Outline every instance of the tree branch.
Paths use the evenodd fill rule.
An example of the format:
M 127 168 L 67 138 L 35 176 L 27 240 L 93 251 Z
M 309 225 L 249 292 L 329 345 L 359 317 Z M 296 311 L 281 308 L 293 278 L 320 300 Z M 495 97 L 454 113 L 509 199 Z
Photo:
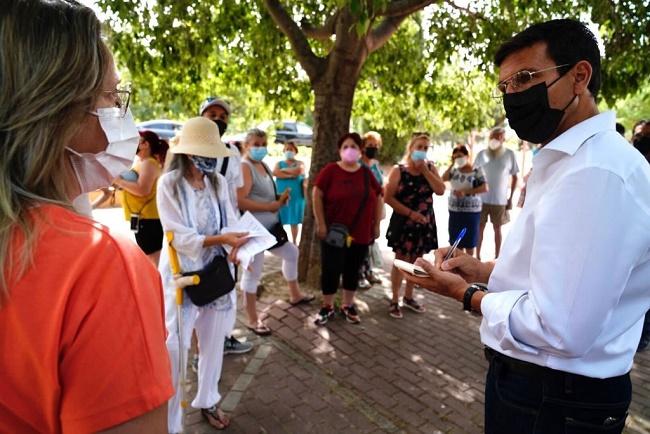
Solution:
M 320 65 L 324 60 L 314 54 L 307 40 L 306 36 L 290 16 L 278 0 L 264 0 L 264 4 L 267 10 L 276 24 L 288 39 L 299 62 L 310 78 L 312 82 L 316 81 L 321 69 Z
M 402 22 L 408 17 L 409 13 L 397 16 L 389 16 L 383 19 L 383 20 L 376 28 L 372 30 L 368 38 L 367 44 L 369 53 L 371 53 L 382 47 L 397 30 Z
M 453 1 L 448 1 L 447 4 L 451 7 L 453 8 L 464 12 L 471 16 L 474 19 L 479 19 L 483 21 L 487 21 L 486 17 L 481 14 L 478 12 L 470 10 L 468 6 L 466 7 L 465 7 L 458 5 Z
M 339 14 L 339 10 L 338 10 L 328 17 L 323 25 L 318 27 L 314 26 L 305 19 L 301 22 L 301 26 L 302 30 L 307 37 L 319 40 L 324 40 L 328 39 L 335 33 L 336 21 Z
M 390 3 L 386 9 L 378 14 L 379 15 L 390 17 L 395 16 L 407 15 L 417 11 L 437 1 L 435 0 L 398 0 Z

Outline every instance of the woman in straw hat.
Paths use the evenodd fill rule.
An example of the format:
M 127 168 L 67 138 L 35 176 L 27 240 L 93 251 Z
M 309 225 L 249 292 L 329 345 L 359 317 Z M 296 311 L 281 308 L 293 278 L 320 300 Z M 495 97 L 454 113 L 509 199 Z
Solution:
M 237 219 L 229 197 L 229 189 L 225 178 L 215 171 L 218 158 L 229 156 L 230 152 L 221 141 L 217 125 L 206 118 L 198 117 L 187 120 L 179 136 L 172 141 L 171 153 L 172 157 L 168 170 L 159 180 L 157 194 L 158 209 L 163 229 L 174 233 L 173 245 L 178 253 L 181 271 L 201 270 L 217 256 L 226 254 L 223 245 L 233 246 L 229 259 L 234 259 L 237 248 L 246 242 L 246 233 L 221 233 L 221 229 Z M 201 409 L 201 413 L 214 428 L 223 429 L 229 425 L 229 420 L 217 406 L 221 398 L 217 388 L 222 368 L 224 340 L 235 315 L 236 292 L 232 291 L 203 306 L 197 306 L 185 296 L 182 307 L 182 325 L 178 327 L 175 294 L 176 288 L 171 269 L 168 249 L 163 249 L 159 267 L 162 276 L 165 293 L 166 319 L 168 334 L 167 342 L 176 393 L 169 403 L 168 412 L 169 432 L 180 432 L 182 428 L 182 410 L 180 404 L 184 388 L 179 383 L 179 361 L 181 356 L 186 363 L 192 329 L 196 330 L 200 352 L 198 366 L 198 390 L 191 406 Z M 234 267 L 230 263 L 230 271 L 234 279 Z

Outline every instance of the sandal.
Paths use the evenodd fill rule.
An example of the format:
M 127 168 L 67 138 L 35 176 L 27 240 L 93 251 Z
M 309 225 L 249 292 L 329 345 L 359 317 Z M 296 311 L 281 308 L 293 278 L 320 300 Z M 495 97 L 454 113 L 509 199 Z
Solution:
M 227 428 L 230 424 L 230 419 L 225 415 L 221 409 L 215 405 L 209 408 L 205 408 L 201 409 L 201 414 L 212 427 L 218 430 L 223 430 Z
M 290 306 L 297 306 L 303 304 L 308 304 L 312 302 L 316 298 L 312 295 L 303 295 L 300 299 L 294 302 L 289 301 Z
M 270 328 L 269 328 L 264 324 L 260 322 L 258 322 L 256 326 L 246 325 L 247 329 L 248 329 L 259 336 L 267 336 L 271 334 L 272 332 Z

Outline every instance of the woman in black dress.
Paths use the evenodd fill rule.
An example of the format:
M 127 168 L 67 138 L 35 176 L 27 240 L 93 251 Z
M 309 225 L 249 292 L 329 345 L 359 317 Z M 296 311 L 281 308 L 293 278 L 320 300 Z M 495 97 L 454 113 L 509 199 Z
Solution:
M 405 159 L 406 163 L 394 166 L 389 173 L 385 194 L 385 202 L 394 209 L 387 232 L 388 246 L 393 248 L 396 258 L 412 263 L 419 257 L 438 247 L 437 231 L 433 206 L 433 194 L 443 195 L 446 187 L 432 162 L 426 161 L 426 154 L 430 144 L 429 136 L 425 134 L 415 134 L 409 142 Z M 395 318 L 402 318 L 399 302 L 399 292 L 402 281 L 402 274 L 393 266 L 391 273 L 392 299 L 388 313 Z M 413 298 L 413 283 L 406 282 L 403 305 L 418 313 L 424 312 L 424 308 Z

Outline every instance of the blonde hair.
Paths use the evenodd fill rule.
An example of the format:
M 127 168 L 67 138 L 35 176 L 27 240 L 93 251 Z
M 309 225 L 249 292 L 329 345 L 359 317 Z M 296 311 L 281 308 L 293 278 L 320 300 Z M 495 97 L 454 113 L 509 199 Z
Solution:
M 72 0 L 4 0 L 3 8 L 8 12 L 0 14 L 0 263 L 4 266 L 0 277 L 0 305 L 8 297 L 8 276 L 21 277 L 32 258 L 32 245 L 36 236 L 29 212 L 32 207 L 40 203 L 53 203 L 71 208 L 70 201 L 66 194 L 67 176 L 64 149 L 79 130 L 87 111 L 92 109 L 102 89 L 102 83 L 110 62 L 110 54 L 101 39 L 100 23 L 92 10 Z M 10 245 L 15 236 L 24 239 L 21 255 L 16 264 L 10 254 Z
M 430 143 L 431 142 L 430 137 L 428 134 L 414 134 L 410 139 L 407 145 L 405 153 L 402 159 L 406 162 L 412 161 L 411 159 L 411 155 L 416 141 L 422 139 L 426 139 L 426 141 Z
M 378 144 L 380 147 L 383 144 L 381 136 L 378 132 L 374 131 L 367 131 L 363 136 L 364 141 L 370 138 L 374 139 Z
M 245 145 L 248 147 L 251 140 L 256 137 L 261 138 L 267 138 L 267 136 L 266 132 L 258 128 L 253 128 L 249 130 L 248 131 L 244 140 Z

